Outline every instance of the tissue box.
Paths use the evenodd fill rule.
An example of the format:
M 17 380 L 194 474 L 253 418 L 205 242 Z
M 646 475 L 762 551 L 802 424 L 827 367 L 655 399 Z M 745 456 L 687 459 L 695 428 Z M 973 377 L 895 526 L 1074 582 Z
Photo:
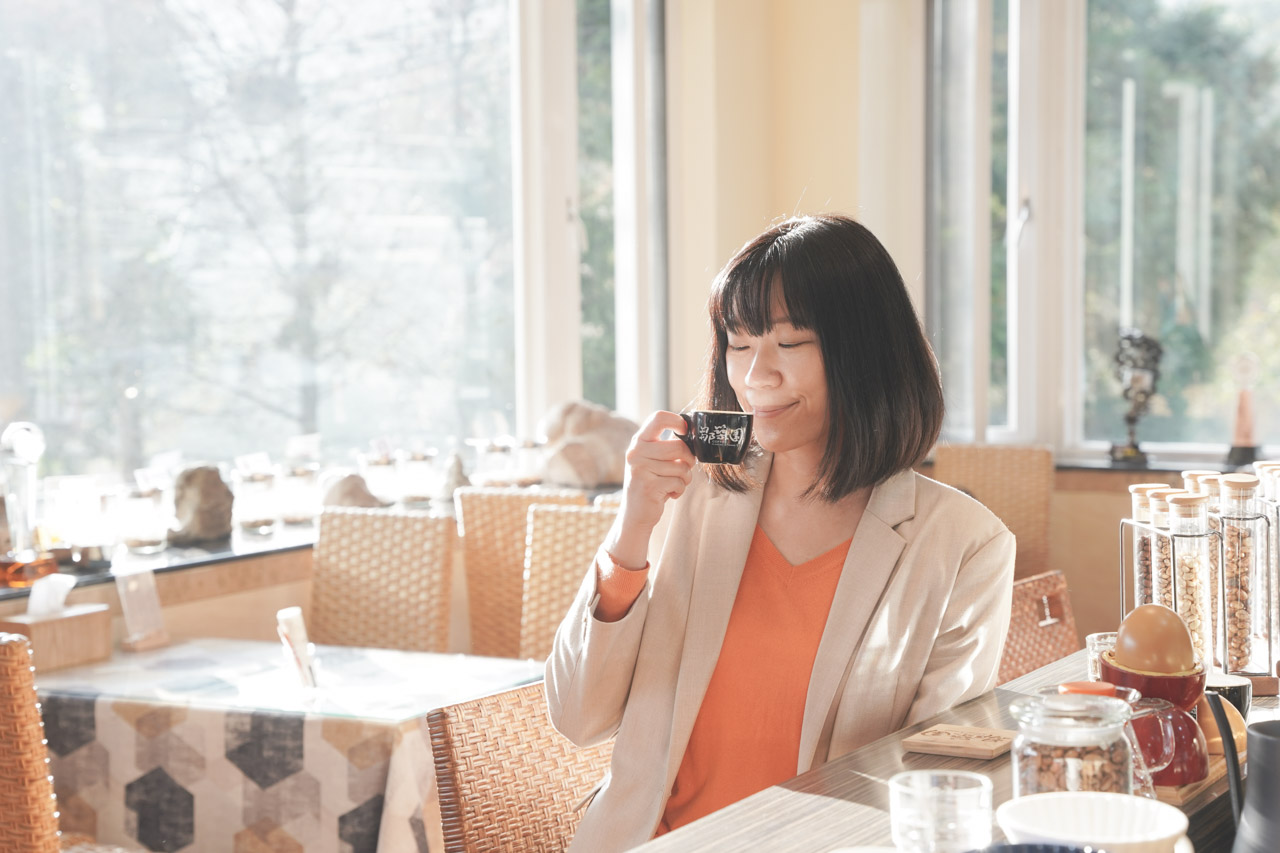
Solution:
M 111 618 L 108 605 L 103 603 L 88 603 L 68 606 L 57 613 L 35 616 L 20 614 L 0 618 L 0 631 L 27 635 L 33 651 L 32 662 L 38 673 L 106 659 L 111 655 Z

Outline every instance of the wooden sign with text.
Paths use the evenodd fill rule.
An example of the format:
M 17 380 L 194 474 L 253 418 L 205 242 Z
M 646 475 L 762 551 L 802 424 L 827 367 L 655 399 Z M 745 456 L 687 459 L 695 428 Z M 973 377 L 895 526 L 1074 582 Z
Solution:
M 992 759 L 1009 751 L 1016 732 L 1006 730 L 978 727 L 938 724 L 906 738 L 901 742 L 907 751 L 927 754 L 982 759 Z

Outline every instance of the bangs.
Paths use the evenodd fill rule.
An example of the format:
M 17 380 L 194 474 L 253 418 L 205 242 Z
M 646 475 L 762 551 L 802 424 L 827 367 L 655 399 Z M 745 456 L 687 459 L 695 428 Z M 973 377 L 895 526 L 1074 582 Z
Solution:
M 812 307 L 812 300 L 804 297 L 814 289 L 803 272 L 788 263 L 787 241 L 785 233 L 775 241 L 753 247 L 734 264 L 724 270 L 716 282 L 709 301 L 709 315 L 714 326 L 718 331 L 759 336 L 773 329 L 776 320 L 785 319 L 798 329 L 814 329 L 816 320 Z M 785 317 L 775 317 L 773 311 L 774 300 L 779 296 L 786 311 Z

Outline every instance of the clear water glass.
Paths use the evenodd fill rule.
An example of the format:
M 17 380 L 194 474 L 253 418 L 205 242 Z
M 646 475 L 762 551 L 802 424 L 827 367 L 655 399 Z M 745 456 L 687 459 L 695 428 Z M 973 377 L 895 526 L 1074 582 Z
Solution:
M 894 843 L 900 853 L 966 853 L 990 845 L 992 821 L 992 782 L 987 776 L 976 772 L 941 770 L 919 770 L 897 773 L 889 781 L 891 830 Z
M 1103 654 L 1114 650 L 1117 636 L 1117 632 L 1099 632 L 1090 634 L 1086 637 L 1087 675 L 1089 681 L 1101 681 L 1100 661 Z

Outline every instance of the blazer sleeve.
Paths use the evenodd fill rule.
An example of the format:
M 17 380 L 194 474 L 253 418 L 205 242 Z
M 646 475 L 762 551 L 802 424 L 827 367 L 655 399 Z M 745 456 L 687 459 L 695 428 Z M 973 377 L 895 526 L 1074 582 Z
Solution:
M 579 747 L 606 741 L 618 728 L 630 689 L 649 601 L 651 579 L 625 616 L 614 622 L 602 622 L 593 616 L 598 595 L 597 570 L 593 561 L 571 607 L 557 630 L 545 669 L 545 687 L 552 724 Z
M 1015 552 L 1015 537 L 1003 528 L 960 567 L 944 613 L 943 620 L 905 724 L 911 725 L 995 687 L 1001 654 L 1010 619 Z

